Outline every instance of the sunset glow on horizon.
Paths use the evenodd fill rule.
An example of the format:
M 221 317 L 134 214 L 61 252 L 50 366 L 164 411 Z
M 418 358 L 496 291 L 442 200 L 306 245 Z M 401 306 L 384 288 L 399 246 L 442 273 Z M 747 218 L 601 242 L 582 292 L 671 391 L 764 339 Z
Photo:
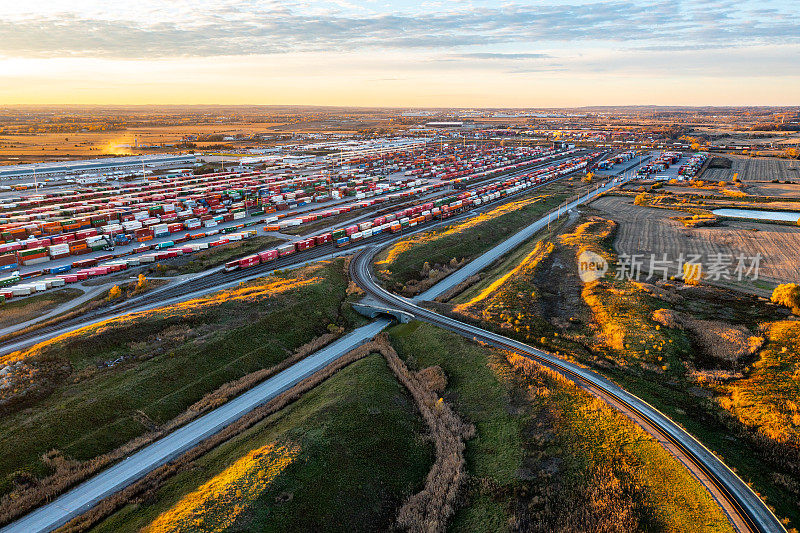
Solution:
M 549 107 L 595 105 L 795 105 L 800 91 L 800 26 L 788 2 L 670 2 L 652 5 L 632 1 L 556 3 L 524 2 L 496 5 L 488 1 L 416 4 L 402 1 L 365 3 L 362 9 L 344 1 L 292 3 L 209 0 L 171 3 L 168 9 L 160 2 L 82 2 L 80 8 L 66 1 L 50 0 L 23 7 L 0 6 L 0 100 L 6 104 L 294 104 L 439 107 Z

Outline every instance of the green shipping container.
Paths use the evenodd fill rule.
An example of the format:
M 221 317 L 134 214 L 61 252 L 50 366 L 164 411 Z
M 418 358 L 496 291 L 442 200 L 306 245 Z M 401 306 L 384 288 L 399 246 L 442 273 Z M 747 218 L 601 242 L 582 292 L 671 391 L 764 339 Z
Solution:
M 46 254 L 46 249 L 42 247 L 37 248 L 27 249 L 18 251 L 18 255 L 21 257 L 25 257 L 32 256 L 40 254 Z

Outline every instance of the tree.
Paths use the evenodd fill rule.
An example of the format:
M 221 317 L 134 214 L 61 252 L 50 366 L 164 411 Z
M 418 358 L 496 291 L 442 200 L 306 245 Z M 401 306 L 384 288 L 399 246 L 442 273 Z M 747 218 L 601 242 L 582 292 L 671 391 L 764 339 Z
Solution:
M 140 273 L 138 276 L 137 283 L 135 287 L 134 292 L 141 292 L 147 289 L 148 282 L 144 274 Z
M 640 193 L 635 197 L 634 202 L 635 205 L 642 206 L 647 204 L 647 195 L 644 193 Z
M 700 149 L 700 144 L 696 142 L 691 144 L 691 149 L 695 151 L 699 151 Z
M 121 289 L 118 285 L 114 285 L 109 291 L 108 296 L 108 300 L 110 301 L 121 297 L 122 293 Z
M 793 313 L 800 315 L 800 286 L 794 283 L 785 283 L 777 286 L 774 290 L 771 297 L 771 301 L 779 305 L 783 305 L 791 309 Z
M 685 263 L 683 266 L 683 279 L 684 283 L 691 285 L 698 285 L 702 277 L 702 265 L 698 263 Z

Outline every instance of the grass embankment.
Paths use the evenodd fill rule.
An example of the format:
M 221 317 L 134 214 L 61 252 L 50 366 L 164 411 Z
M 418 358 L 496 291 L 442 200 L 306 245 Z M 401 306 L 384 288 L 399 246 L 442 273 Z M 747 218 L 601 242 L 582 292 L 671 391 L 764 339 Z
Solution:
M 48 326 L 52 326 L 113 304 L 118 304 L 128 299 L 163 286 L 167 284 L 169 280 L 159 279 L 146 279 L 142 282 L 138 279 L 124 279 L 120 277 L 116 286 L 120 289 L 116 298 L 110 299 L 109 294 L 113 286 L 88 299 L 76 304 L 64 311 L 20 329 L 15 330 L 0 337 L 0 341 L 6 341 Z M 72 291 L 81 289 L 68 289 Z
M 389 531 L 403 501 L 421 488 L 433 459 L 432 445 L 426 441 L 424 425 L 410 395 L 397 381 L 381 355 L 373 354 L 341 370 L 293 403 L 195 461 L 192 468 L 184 469 L 147 500 L 130 504 L 97 526 L 96 531 L 122 532 L 143 530 L 154 532 L 196 529 L 217 531 L 227 528 L 234 531 Z
M 0 328 L 4 328 L 34 319 L 51 311 L 61 304 L 68 302 L 84 294 L 83 290 L 72 288 L 64 288 L 17 300 L 13 300 L 0 304 Z
M 529 531 L 646 530 L 683 531 L 732 531 L 726 517 L 701 485 L 655 441 L 620 414 L 567 381 L 529 361 L 501 351 L 480 346 L 433 326 L 415 322 L 393 328 L 390 333 L 393 344 L 411 369 L 440 365 L 448 379 L 443 397 L 463 419 L 475 424 L 476 436 L 467 442 L 466 457 L 470 483 L 449 530 L 457 531 L 499 531 L 508 529 Z
M 459 266 L 474 258 L 528 225 L 534 220 L 560 204 L 569 196 L 575 195 L 582 185 L 576 178 L 568 178 L 538 189 L 530 195 L 493 208 L 468 220 L 438 229 L 423 232 L 402 240 L 380 253 L 376 258 L 376 271 L 390 289 L 406 294 L 414 294 L 424 290 Z
M 783 310 L 762 300 L 711 287 L 693 287 L 679 282 L 639 283 L 626 279 L 614 279 L 614 268 L 603 279 L 583 284 L 577 274 L 577 257 L 583 250 L 597 253 L 614 265 L 617 259 L 612 246 L 614 223 L 592 216 L 571 233 L 563 236 L 545 258 L 536 256 L 509 266 L 509 270 L 519 267 L 482 299 L 474 293 L 457 297 L 454 311 L 526 342 L 591 365 L 671 416 L 718 454 L 760 492 L 781 517 L 788 517 L 793 525 L 800 523 L 800 512 L 794 503 L 800 498 L 800 443 L 797 411 L 799 350 L 791 335 L 797 335 L 798 322 L 783 320 Z
M 344 303 L 348 283 L 345 261 L 338 260 L 247 282 L 240 287 L 181 304 L 129 315 L 97 324 L 0 358 L 0 366 L 9 368 L 13 386 L 2 389 L 2 418 L 0 422 L 0 474 L 2 493 L 31 484 L 35 478 L 58 470 L 58 464 L 74 466 L 73 461 L 88 461 L 170 421 L 212 391 L 233 380 L 284 361 L 297 347 L 331 331 L 339 331 L 361 321 Z
M 220 246 L 198 251 L 187 255 L 171 259 L 167 262 L 151 266 L 148 271 L 159 276 L 175 276 L 201 272 L 208 269 L 221 266 L 225 263 L 281 244 L 286 241 L 270 236 L 257 236 L 252 238 L 239 241 Z M 219 237 L 225 237 L 222 233 Z

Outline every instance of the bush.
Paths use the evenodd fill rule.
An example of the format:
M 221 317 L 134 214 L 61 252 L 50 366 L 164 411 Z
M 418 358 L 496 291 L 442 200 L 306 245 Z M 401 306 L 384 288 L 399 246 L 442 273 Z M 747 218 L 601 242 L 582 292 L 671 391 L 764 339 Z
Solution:
M 144 274 L 140 273 L 134 290 L 136 292 L 142 292 L 146 290 L 147 288 L 148 283 L 146 278 Z
M 119 286 L 118 285 L 114 285 L 109 291 L 108 295 L 108 299 L 109 301 L 114 300 L 121 297 L 122 296 L 122 292 Z
M 800 315 L 800 286 L 794 283 L 787 283 L 777 286 L 774 290 L 771 297 L 771 301 L 777 304 L 786 306 L 791 309 L 793 313 Z
M 636 196 L 634 200 L 634 204 L 640 206 L 646 205 L 647 203 L 647 196 L 645 193 L 641 193 Z

